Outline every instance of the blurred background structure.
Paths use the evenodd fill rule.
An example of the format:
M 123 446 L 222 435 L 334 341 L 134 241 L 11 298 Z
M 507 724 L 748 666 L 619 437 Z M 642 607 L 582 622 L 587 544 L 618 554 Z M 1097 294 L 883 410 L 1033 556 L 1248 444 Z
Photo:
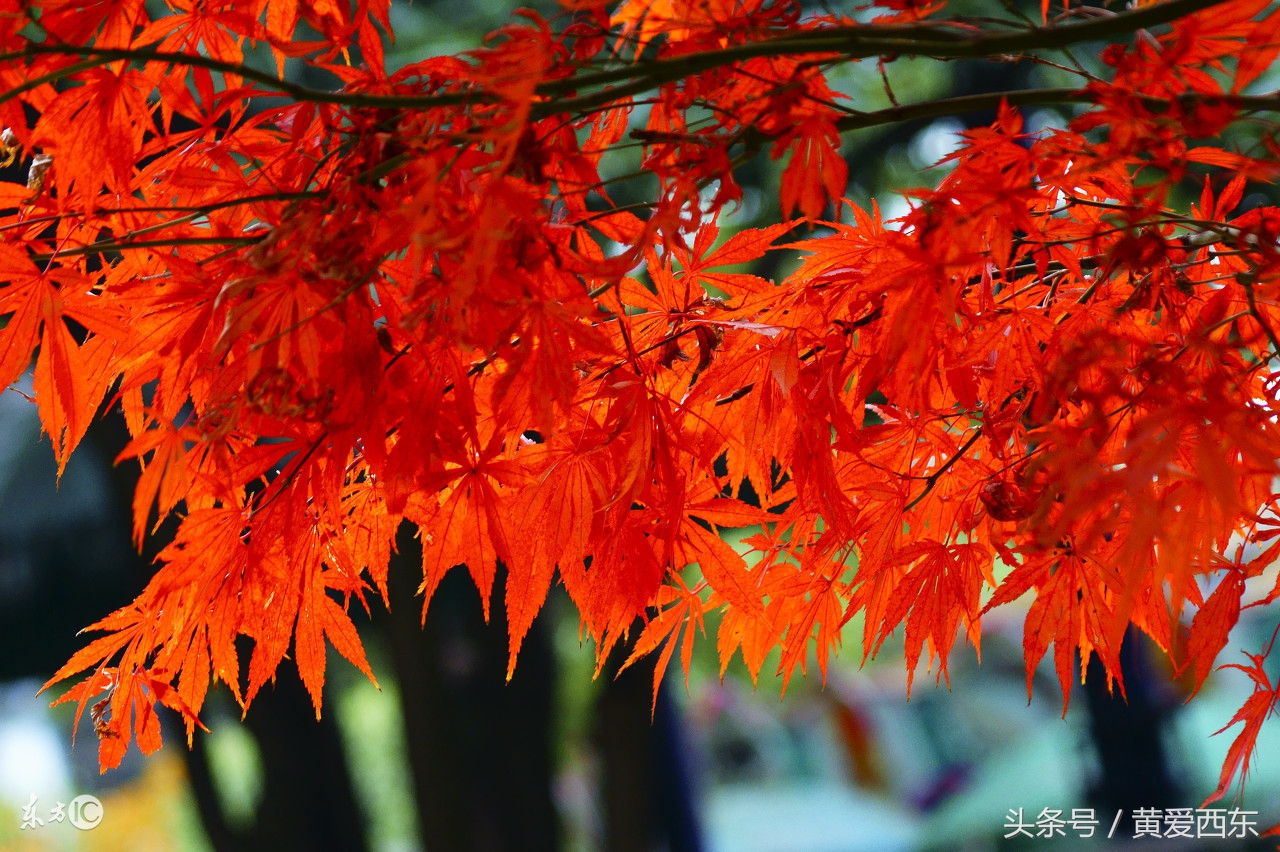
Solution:
M 91 725 L 71 749 L 72 707 L 49 708 L 38 687 L 83 643 L 75 632 L 131 599 L 149 577 L 149 555 L 134 553 L 127 537 L 131 466 L 111 466 L 126 436 L 110 418 L 93 430 L 57 487 L 52 453 L 21 387 L 0 394 L 0 850 L 98 850 L 436 852 L 589 852 L 841 852 L 952 849 L 1081 848 L 1102 842 L 1116 810 L 1195 808 L 1213 787 L 1232 732 L 1210 737 L 1242 704 L 1251 687 L 1240 672 L 1217 672 L 1193 704 L 1149 660 L 1139 635 L 1125 643 L 1129 701 L 1120 702 L 1093 671 L 1063 719 L 1061 694 L 1051 673 L 1038 674 L 1028 703 L 1021 645 L 1021 611 L 1010 606 L 986 618 L 982 666 L 968 650 L 954 655 L 949 689 L 933 687 L 936 673 L 918 672 L 909 702 L 901 656 L 890 646 L 863 667 L 857 620 L 846 628 L 845 651 L 824 687 L 815 676 L 793 681 L 783 702 L 767 677 L 755 689 L 740 664 L 721 677 L 711 641 L 698 648 L 687 688 L 674 670 L 650 718 L 652 668 L 640 665 L 617 676 L 618 659 L 593 680 L 594 659 L 566 599 L 554 597 L 526 640 L 515 676 L 505 683 L 507 641 L 500 594 L 488 625 L 465 573 L 454 571 L 441 586 L 421 628 L 416 542 L 405 536 L 391 574 L 392 608 L 359 624 L 382 691 L 335 658 L 321 721 L 289 665 L 244 717 L 222 688 L 189 752 L 177 727 L 166 730 L 167 747 L 150 759 L 133 752 L 120 770 L 99 777 Z M 864 205 L 879 198 L 887 219 L 904 211 L 907 201 L 889 191 L 937 179 L 924 171 L 952 151 L 963 128 L 988 123 L 990 115 L 964 115 L 848 135 L 849 197 Z M 1040 85 L 1063 85 L 1048 66 L 897 63 L 886 82 L 873 66 L 846 66 L 847 85 L 871 109 L 889 104 L 887 89 L 898 83 L 920 99 L 1006 89 L 1012 72 Z M 398 39 L 390 63 L 472 48 L 511 11 L 507 3 L 418 0 L 392 7 Z M 1264 728 L 1257 768 L 1238 807 L 1257 812 L 1258 829 L 1280 821 L 1280 729 Z M 773 216 L 781 164 L 759 157 L 742 168 L 745 202 L 732 220 L 721 220 L 724 236 Z M 1094 839 L 1005 836 L 1018 809 L 1035 832 L 1042 813 L 1093 807 L 1101 825 Z M 52 807 L 84 793 L 103 801 L 104 821 L 89 832 L 49 819 Z M 1274 627 L 1244 615 L 1232 646 L 1259 649 Z M 1069 110 L 1030 110 L 1030 129 L 1069 122 Z M 621 183 L 613 194 L 619 203 L 640 199 L 639 188 Z M 1257 87 L 1276 88 L 1280 75 L 1273 71 Z M 1234 839 L 1231 849 L 1274 848 Z M 1169 839 L 1160 849 L 1193 849 Z M 47 821 L 24 828 L 28 813 Z M 551 17 L 556 5 L 533 3 Z

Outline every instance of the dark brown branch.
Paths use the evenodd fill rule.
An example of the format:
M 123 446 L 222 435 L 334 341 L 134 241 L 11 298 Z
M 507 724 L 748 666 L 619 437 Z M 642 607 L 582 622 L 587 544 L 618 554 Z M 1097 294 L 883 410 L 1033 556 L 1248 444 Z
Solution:
M 1018 90 L 945 98 L 848 115 L 835 122 L 841 132 L 893 123 L 994 109 L 1004 102 L 1012 106 L 1093 102 L 1087 90 L 1074 88 L 1047 88 Z M 1189 93 L 1178 98 L 1179 102 L 1187 106 L 1210 101 L 1235 107 L 1243 112 L 1259 112 L 1280 111 L 1280 93 L 1249 96 L 1218 96 Z M 1154 110 L 1167 109 L 1171 102 L 1167 99 L 1143 97 L 1142 102 Z
M 938 99 L 924 102 L 894 106 L 880 110 L 850 114 L 836 121 L 837 127 L 841 132 L 894 123 L 952 115 L 960 113 L 996 109 L 1003 101 L 1012 106 L 1032 104 L 1080 103 L 1090 101 L 1087 92 L 1078 88 L 1045 88 L 989 93 Z

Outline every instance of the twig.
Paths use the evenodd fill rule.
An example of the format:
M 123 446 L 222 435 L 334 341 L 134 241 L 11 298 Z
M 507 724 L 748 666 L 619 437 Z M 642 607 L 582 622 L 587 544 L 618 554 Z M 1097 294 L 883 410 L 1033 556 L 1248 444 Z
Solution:
M 959 448 L 955 454 L 936 471 L 925 479 L 925 486 L 922 492 L 904 507 L 903 512 L 909 511 L 928 495 L 934 488 L 939 480 L 955 463 L 959 461 L 978 439 L 982 433 L 982 428 L 980 425 L 971 437 Z

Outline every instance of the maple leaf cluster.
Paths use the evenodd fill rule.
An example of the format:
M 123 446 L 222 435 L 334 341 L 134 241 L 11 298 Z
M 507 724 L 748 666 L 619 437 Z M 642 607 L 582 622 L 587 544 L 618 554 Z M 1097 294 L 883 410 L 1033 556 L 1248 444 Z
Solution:
M 133 438 L 119 461 L 141 466 L 132 512 L 137 542 L 172 515 L 181 519 L 145 592 L 90 628 L 102 632 L 49 681 L 89 674 L 62 699 L 94 704 L 102 768 L 118 765 L 134 733 L 144 753 L 160 746 L 155 701 L 182 712 L 191 735 L 212 678 L 247 706 L 291 650 L 319 714 L 327 643 L 372 678 L 348 606 L 387 593 L 387 567 L 398 528 L 409 523 L 422 541 L 424 611 L 445 572 L 465 565 L 488 607 L 501 561 L 512 660 L 553 583 L 563 583 L 601 660 L 633 630 L 631 659 L 659 652 L 655 686 L 678 646 L 686 669 L 705 615 L 718 610 L 721 665 L 740 652 L 754 679 L 775 648 L 783 684 L 814 655 L 823 674 L 847 622 L 861 614 L 864 659 L 902 627 L 909 676 L 924 656 L 942 678 L 959 633 L 979 649 L 983 613 L 1033 592 L 1024 637 L 1028 678 L 1050 648 L 1065 693 L 1093 654 L 1120 685 L 1119 644 L 1129 624 L 1142 628 L 1200 688 L 1244 607 L 1274 603 L 1280 586 L 1244 604 L 1245 588 L 1277 555 L 1280 278 L 1280 209 L 1242 204 L 1247 186 L 1276 178 L 1280 149 L 1269 136 L 1248 152 L 1225 145 L 1232 128 L 1280 109 L 1276 96 L 1243 93 L 1275 60 L 1280 13 L 1261 0 L 1169 0 L 1103 16 L 1072 5 L 1041 26 L 939 18 L 943 4 L 889 2 L 851 16 L 806 13 L 793 0 L 629 0 L 610 13 L 600 1 L 576 0 L 553 22 L 526 11 L 472 52 L 386 69 L 389 0 L 175 0 L 154 20 L 142 0 L 38 0 L 0 18 L 0 159 L 30 161 L 27 183 L 0 183 L 0 381 L 9 386 L 34 364 L 34 400 L 61 470 L 96 414 L 118 406 Z M 1026 90 L 865 110 L 840 89 L 836 70 L 856 60 L 1020 58 L 1103 38 L 1106 75 L 1083 70 L 1078 89 Z M 981 107 L 999 108 L 993 125 L 968 131 L 936 188 L 913 191 L 909 213 L 892 223 L 847 201 L 843 131 Z M 721 234 L 743 192 L 734 169 L 762 152 L 783 161 L 777 224 Z M 1214 798 L 1225 794 L 1278 696 L 1253 656 L 1256 686 Z M 1071 125 L 1029 132 L 1016 104 L 1078 102 Z M 336 90 L 311 89 L 283 78 L 285 59 L 298 59 L 338 80 Z M 804 257 L 783 281 L 742 271 L 772 251 Z M 620 164 L 638 156 L 642 203 L 615 201 Z M 755 529 L 736 550 L 719 536 L 727 528 Z M 246 673 L 235 646 L 239 635 L 253 640 Z M 275 74 L 245 60 L 269 50 Z

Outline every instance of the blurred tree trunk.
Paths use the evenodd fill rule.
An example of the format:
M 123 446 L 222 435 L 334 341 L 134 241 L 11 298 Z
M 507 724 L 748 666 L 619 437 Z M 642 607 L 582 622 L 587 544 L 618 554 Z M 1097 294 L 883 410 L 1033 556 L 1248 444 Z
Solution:
M 600 676 L 606 680 L 597 708 L 595 738 L 603 768 L 602 790 L 606 852 L 701 852 L 702 844 L 694 810 L 689 755 L 668 686 L 659 691 L 655 704 L 653 693 L 654 658 L 645 659 L 618 674 L 621 654 L 617 654 Z
M 1084 685 L 1091 732 L 1101 770 L 1100 775 L 1087 792 L 1088 802 L 1103 814 L 1113 815 L 1120 810 L 1127 812 L 1116 832 L 1121 836 L 1133 836 L 1132 810 L 1139 808 L 1164 808 L 1183 802 L 1182 793 L 1172 776 L 1163 738 L 1170 712 L 1177 705 L 1168 691 L 1172 688 L 1152 671 L 1144 646 L 1149 639 L 1130 626 L 1123 642 L 1120 655 L 1127 700 L 1117 691 L 1109 691 L 1105 670 L 1095 655 L 1091 660 Z
M 505 572 L 500 569 L 494 585 L 489 625 L 483 621 L 478 593 L 464 568 L 451 571 L 436 590 L 424 625 L 421 598 L 414 593 L 421 579 L 421 546 L 405 526 L 398 540 L 399 555 L 393 555 L 391 573 L 391 611 L 387 620 L 392 658 L 399 684 L 421 828 L 428 852 L 557 852 L 561 833 L 551 793 L 553 780 L 551 728 L 553 689 L 552 655 L 545 619 L 537 619 L 522 646 L 519 666 L 510 682 L 505 681 L 508 645 L 503 594 Z
M 275 680 L 274 688 L 262 692 L 251 706 L 243 724 L 255 738 L 262 759 L 263 793 L 251 825 L 243 828 L 230 825 L 222 812 L 210 769 L 206 739 L 197 733 L 187 761 L 193 790 L 209 840 L 217 852 L 367 852 L 367 834 L 354 793 L 340 735 L 331 713 L 317 721 L 309 695 L 294 672 L 282 671 Z

